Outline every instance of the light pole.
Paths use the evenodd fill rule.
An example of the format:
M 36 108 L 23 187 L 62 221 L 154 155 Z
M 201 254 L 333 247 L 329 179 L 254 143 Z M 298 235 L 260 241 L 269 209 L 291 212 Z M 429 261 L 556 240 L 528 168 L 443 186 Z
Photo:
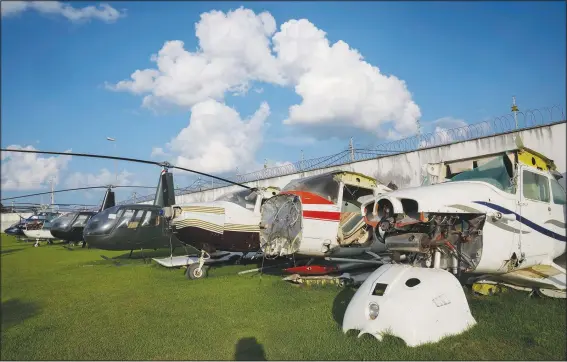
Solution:
M 114 167 L 115 175 L 116 181 L 115 179 L 116 184 L 118 183 L 117 166 L 117 162 L 118 161 L 114 160 Z M 114 143 L 114 153 L 116 153 L 116 144 L 115 139 L 111 137 L 107 137 L 106 139 Z M 116 157 L 116 154 L 115 155 Z

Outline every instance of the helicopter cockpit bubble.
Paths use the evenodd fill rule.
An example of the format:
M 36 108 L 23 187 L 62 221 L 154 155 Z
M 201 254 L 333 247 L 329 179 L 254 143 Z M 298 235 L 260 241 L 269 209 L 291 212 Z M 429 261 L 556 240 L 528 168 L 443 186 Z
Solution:
M 74 220 L 78 213 L 76 212 L 72 212 L 74 213 L 69 213 L 65 215 L 63 215 L 55 219 L 52 224 L 52 229 L 63 230 L 67 229 L 67 228 L 73 220 Z
M 123 219 L 122 214 L 124 213 L 124 209 L 117 205 L 109 208 L 93 216 L 89 221 L 84 229 L 84 235 L 97 235 L 108 234 L 113 227 L 119 219 Z

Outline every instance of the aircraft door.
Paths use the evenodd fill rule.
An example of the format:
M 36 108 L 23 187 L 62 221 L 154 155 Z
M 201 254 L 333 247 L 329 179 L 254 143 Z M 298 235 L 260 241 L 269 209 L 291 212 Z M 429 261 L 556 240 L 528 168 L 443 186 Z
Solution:
M 551 220 L 546 226 L 557 235 L 553 235 L 556 240 L 556 249 L 554 258 L 560 256 L 566 252 L 565 238 L 566 236 L 566 227 L 567 211 L 566 192 L 564 187 L 554 177 L 550 177 L 550 182 L 552 195 L 550 204 L 551 210 Z
M 134 213 L 138 210 L 130 209 L 126 209 L 118 221 L 117 225 L 112 233 L 112 238 L 117 240 L 121 245 L 122 243 L 126 244 L 133 249 L 137 248 L 135 241 L 137 236 L 134 225 L 137 226 L 137 222 L 136 224 L 130 223 L 134 216 Z
M 520 200 L 519 204 L 520 208 L 521 222 L 519 226 L 521 228 L 520 237 L 520 250 L 524 253 L 526 258 L 532 258 L 545 257 L 545 255 L 552 251 L 554 244 L 551 238 L 549 227 L 552 212 L 550 201 L 551 197 L 550 192 L 550 184 L 549 179 L 546 174 L 535 169 L 524 167 L 520 167 L 521 177 Z
M 77 218 L 73 221 L 73 223 L 71 227 L 71 232 L 74 238 L 82 239 L 82 231 L 86 224 L 87 224 L 88 220 L 91 216 L 87 214 L 79 214 Z
M 141 221 L 137 229 L 136 241 L 139 248 L 156 248 L 165 247 L 162 243 L 164 230 L 163 227 L 163 218 L 160 217 L 158 210 L 146 210 L 144 214 L 141 217 Z

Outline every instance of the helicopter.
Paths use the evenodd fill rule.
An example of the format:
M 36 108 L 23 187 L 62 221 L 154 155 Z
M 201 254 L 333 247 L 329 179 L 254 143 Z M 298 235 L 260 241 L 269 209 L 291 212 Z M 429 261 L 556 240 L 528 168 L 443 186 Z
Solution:
M 98 212 L 97 211 L 85 209 L 79 211 L 75 209 L 61 215 L 55 215 L 50 217 L 48 223 L 29 226 L 22 228 L 33 230 L 37 229 L 35 237 L 42 237 L 49 240 L 56 239 L 66 241 L 71 247 L 76 242 L 81 242 L 84 249 L 88 244 L 84 241 L 83 232 L 85 227 L 90 219 L 99 212 L 115 205 L 115 193 L 111 190 L 114 188 L 153 188 L 155 187 L 126 185 L 108 185 L 106 186 L 93 186 L 51 191 L 18 196 L 4 199 L 9 200 L 34 196 L 64 192 L 105 188 L 106 191 Z M 10 232 L 14 233 L 18 233 L 18 227 L 12 226 Z M 93 206 L 95 205 L 63 204 L 52 204 L 55 205 L 66 205 Z
M 130 250 L 130 256 L 134 250 L 169 248 L 173 254 L 173 248 L 180 246 L 184 247 L 197 245 L 195 240 L 191 238 L 178 239 L 172 230 L 171 220 L 173 216 L 173 206 L 175 202 L 173 175 L 168 169 L 173 168 L 206 176 L 251 190 L 253 188 L 220 177 L 173 165 L 167 162 L 160 162 L 114 156 L 78 153 L 14 149 L 0 149 L 7 152 L 35 153 L 109 159 L 127 161 L 155 165 L 162 167 L 153 205 L 140 204 L 116 205 L 108 208 L 90 218 L 83 231 L 83 238 L 89 247 L 105 250 L 124 251 Z
M 83 234 L 84 228 L 92 216 L 98 213 L 94 211 L 76 211 L 61 216 L 53 221 L 50 231 L 53 236 L 58 239 L 67 241 L 71 246 L 76 242 L 83 241 L 82 246 L 84 249 L 87 244 L 83 238 Z M 104 196 L 99 212 L 115 205 L 115 195 L 110 186 L 109 186 Z

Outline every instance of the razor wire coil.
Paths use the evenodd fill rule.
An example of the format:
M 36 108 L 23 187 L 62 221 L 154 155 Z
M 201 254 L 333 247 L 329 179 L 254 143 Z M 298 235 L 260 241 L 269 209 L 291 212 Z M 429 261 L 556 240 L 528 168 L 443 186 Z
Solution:
M 502 134 L 565 121 L 565 115 L 562 107 L 558 105 L 516 112 L 516 119 L 513 113 L 508 114 L 465 126 L 434 132 L 423 133 L 409 137 L 373 145 L 357 145 L 352 149 L 348 148 L 335 154 L 308 159 L 238 175 L 230 180 L 240 183 L 254 182 L 264 179 L 280 177 L 298 173 L 311 171 L 348 164 L 348 163 L 414 151 L 424 148 L 437 147 L 443 145 Z M 175 196 L 179 196 L 222 187 L 230 186 L 230 184 L 220 181 L 212 181 L 199 178 L 188 186 L 175 191 Z M 156 195 L 148 195 L 142 197 L 132 198 L 122 201 L 118 205 L 147 202 L 153 200 Z

